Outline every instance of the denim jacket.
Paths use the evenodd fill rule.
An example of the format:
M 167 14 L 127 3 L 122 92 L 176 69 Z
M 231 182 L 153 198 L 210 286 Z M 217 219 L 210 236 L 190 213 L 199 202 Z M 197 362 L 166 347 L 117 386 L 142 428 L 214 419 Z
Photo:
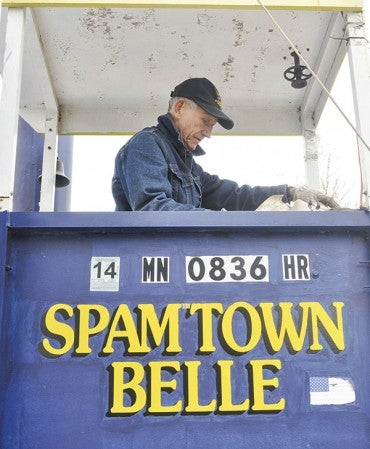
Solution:
M 268 197 L 275 194 L 286 194 L 286 185 L 271 187 L 251 187 L 247 185 L 240 186 L 234 181 L 221 179 L 215 175 L 208 174 L 195 162 L 194 157 L 205 153 L 199 145 L 193 152 L 186 150 L 174 125 L 170 115 L 166 114 L 159 117 L 157 126 L 148 127 L 137 133 L 121 148 L 116 157 L 114 175 L 112 181 L 112 191 L 116 204 L 116 210 L 125 211 L 161 211 L 222 210 L 254 210 Z

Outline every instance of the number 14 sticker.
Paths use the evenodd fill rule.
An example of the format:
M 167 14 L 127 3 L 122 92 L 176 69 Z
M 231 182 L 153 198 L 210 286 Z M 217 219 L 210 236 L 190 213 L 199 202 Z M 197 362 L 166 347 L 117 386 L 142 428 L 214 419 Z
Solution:
M 91 257 L 90 280 L 90 291 L 119 291 L 119 281 L 120 261 L 120 257 Z

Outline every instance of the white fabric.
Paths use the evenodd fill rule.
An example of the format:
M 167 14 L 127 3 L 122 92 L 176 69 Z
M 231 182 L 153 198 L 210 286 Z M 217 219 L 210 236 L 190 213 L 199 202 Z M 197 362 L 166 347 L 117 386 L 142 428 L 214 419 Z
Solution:
M 273 195 L 263 202 L 256 210 L 259 211 L 311 211 L 316 209 L 310 209 L 309 205 L 304 201 L 299 199 L 295 201 L 290 204 L 282 201 L 283 195 Z M 329 210 L 329 208 L 321 204 L 320 205 L 320 209 L 317 209 L 319 211 Z

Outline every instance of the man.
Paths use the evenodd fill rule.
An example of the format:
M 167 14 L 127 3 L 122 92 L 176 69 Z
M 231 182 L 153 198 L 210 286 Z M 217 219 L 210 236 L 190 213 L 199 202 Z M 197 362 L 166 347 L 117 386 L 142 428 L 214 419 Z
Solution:
M 283 195 L 288 202 L 300 198 L 315 205 L 319 204 L 321 193 L 305 189 L 297 189 L 284 185 L 265 187 L 238 186 L 236 182 L 219 178 L 206 172 L 195 162 L 194 157 L 205 153 L 199 145 L 204 137 L 210 138 L 214 127 L 218 123 L 226 129 L 231 129 L 234 125 L 233 121 L 222 111 L 221 98 L 215 86 L 207 78 L 194 78 L 183 81 L 171 92 L 168 113 L 159 117 L 157 125 L 145 128 L 133 136 L 121 149 L 116 157 L 114 174 L 112 182 L 112 191 L 116 204 L 116 211 L 171 211 L 234 210 L 254 210 L 271 195 Z

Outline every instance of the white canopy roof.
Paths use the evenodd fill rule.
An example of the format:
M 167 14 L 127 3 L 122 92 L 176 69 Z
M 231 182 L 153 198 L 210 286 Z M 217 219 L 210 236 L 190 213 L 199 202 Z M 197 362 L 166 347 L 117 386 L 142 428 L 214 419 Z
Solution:
M 157 116 L 166 112 L 170 93 L 176 84 L 189 77 L 207 77 L 218 87 L 223 101 L 223 109 L 235 120 L 234 134 L 302 134 L 300 115 L 319 118 L 326 98 L 315 79 L 311 78 L 306 88 L 295 90 L 283 76 L 284 71 L 293 65 L 292 49 L 266 12 L 259 7 L 256 1 L 236 2 L 217 5 L 213 2 L 178 2 L 170 7 L 162 7 L 166 2 L 145 6 L 145 1 L 105 7 L 92 4 L 87 7 L 38 7 L 28 11 L 26 21 L 20 113 L 37 131 L 43 132 L 45 127 L 45 110 L 53 104 L 59 109 L 59 134 L 98 133 L 130 133 L 155 122 Z M 358 10 L 361 2 L 355 1 L 295 1 L 264 2 L 274 8 L 272 14 L 311 66 L 330 89 L 345 52 L 343 16 L 339 8 Z M 7 3 L 11 6 L 20 6 L 16 1 Z M 200 4 L 211 4 L 203 9 Z M 224 132 L 221 127 L 216 131 Z

